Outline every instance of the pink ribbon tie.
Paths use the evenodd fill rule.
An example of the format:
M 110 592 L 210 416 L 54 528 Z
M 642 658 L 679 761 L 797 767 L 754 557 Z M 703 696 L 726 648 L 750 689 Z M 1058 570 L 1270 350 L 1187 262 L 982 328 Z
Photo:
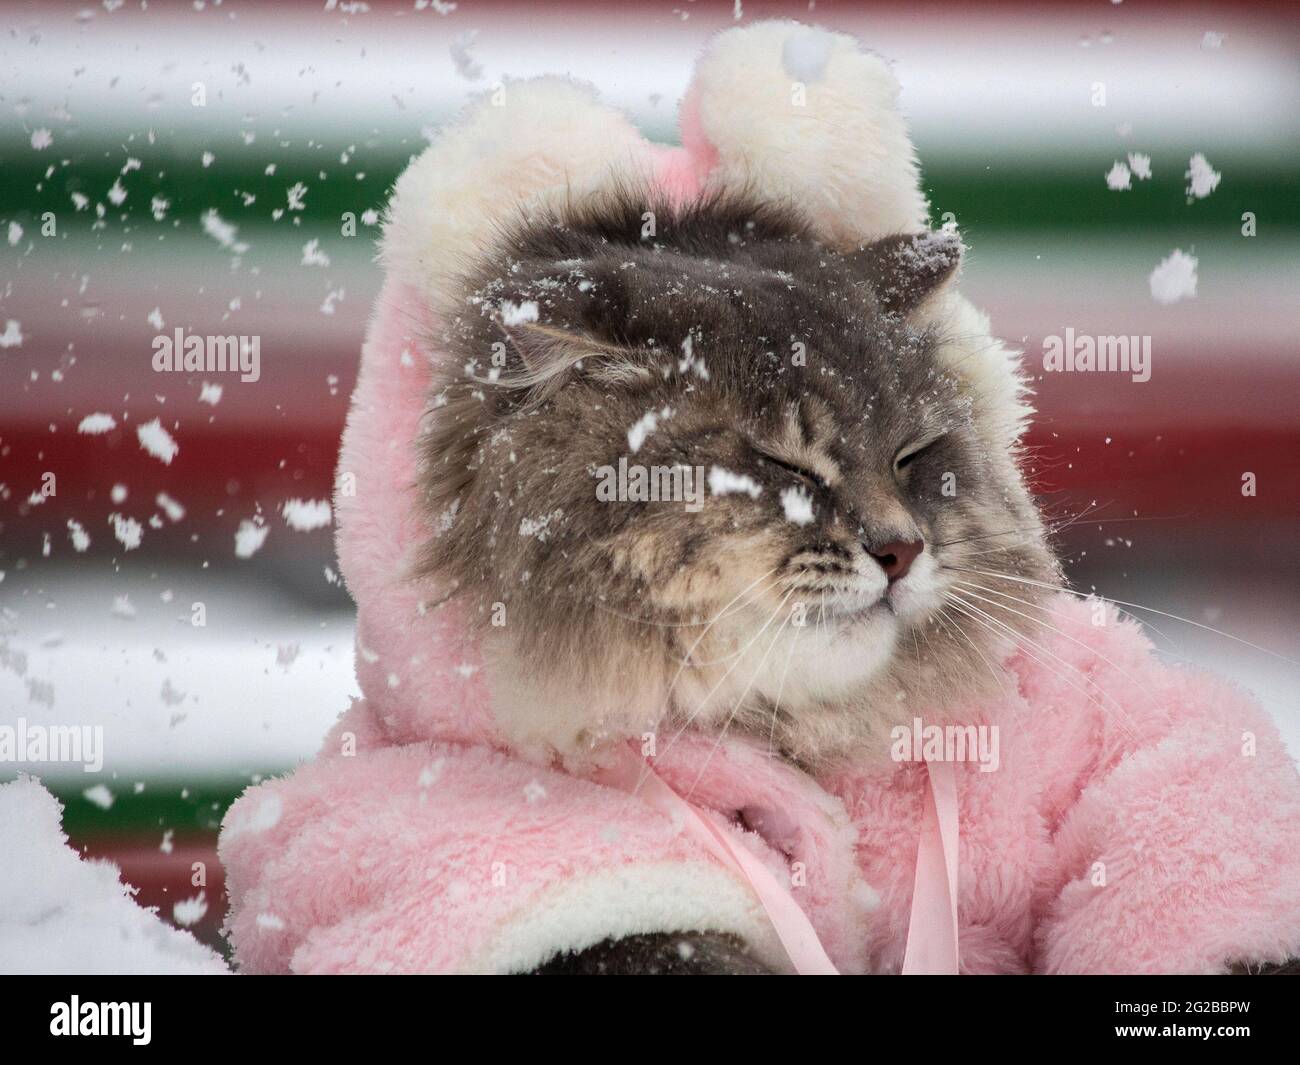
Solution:
M 748 884 L 762 906 L 796 972 L 802 975 L 838 975 L 838 971 L 826 952 L 812 924 L 789 890 L 757 857 L 671 788 L 630 745 L 617 745 L 614 761 L 597 776 L 601 783 L 636 795 L 661 812 L 681 822 L 715 858 L 736 871 Z M 957 861 L 958 827 L 955 775 L 951 763 L 927 763 L 928 782 L 916 864 L 913 899 L 902 973 L 907 974 L 956 974 L 958 970 L 957 935 Z

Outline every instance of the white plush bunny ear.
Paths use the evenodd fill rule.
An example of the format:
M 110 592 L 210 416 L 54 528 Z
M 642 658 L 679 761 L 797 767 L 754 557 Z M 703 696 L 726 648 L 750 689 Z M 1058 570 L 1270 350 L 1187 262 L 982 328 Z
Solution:
M 476 100 L 459 119 L 442 128 L 433 144 L 405 170 L 396 184 L 385 219 L 381 258 L 390 273 L 437 305 L 445 282 L 465 267 L 497 236 L 501 223 L 530 208 L 579 198 L 624 176 L 651 172 L 651 147 L 625 115 L 600 101 L 592 87 L 556 76 L 507 82 Z
M 921 192 L 914 149 L 898 106 L 899 84 L 884 59 L 863 50 L 854 38 L 790 21 L 769 21 L 725 31 L 714 38 L 703 56 L 682 109 L 682 141 L 695 154 L 713 154 L 717 158 L 710 177 L 711 186 L 732 189 L 747 188 L 766 198 L 788 200 L 799 206 L 825 240 L 842 247 L 892 234 L 916 232 L 927 228 L 927 203 Z

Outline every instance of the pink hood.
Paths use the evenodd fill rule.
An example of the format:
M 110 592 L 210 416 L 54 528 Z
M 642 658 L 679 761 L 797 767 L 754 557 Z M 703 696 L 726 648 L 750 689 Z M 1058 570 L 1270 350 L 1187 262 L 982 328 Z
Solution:
M 232 902 L 227 926 L 239 965 L 250 971 L 519 971 L 613 935 L 708 928 L 736 933 L 776 967 L 786 959 L 748 888 L 669 818 L 631 797 L 524 758 L 494 721 L 483 659 L 455 602 L 408 578 L 411 558 L 429 530 L 414 508 L 415 448 L 439 351 L 428 349 L 445 270 L 489 238 L 492 219 L 518 203 L 593 189 L 623 173 L 649 177 L 679 199 L 737 184 L 800 203 L 829 243 L 849 243 L 925 225 L 926 209 L 890 69 L 849 38 L 778 21 L 721 33 L 703 57 L 682 108 L 682 148 L 655 147 L 589 90 L 554 78 L 505 85 L 503 106 L 485 98 L 413 163 L 396 187 L 383 238 L 384 285 L 371 322 L 343 442 L 336 498 L 340 565 L 358 607 L 357 670 L 363 696 L 339 721 L 314 764 L 250 790 L 229 812 L 220 841 Z M 1300 785 L 1275 729 L 1258 708 L 1225 685 L 1158 664 L 1139 628 L 1062 596 L 1054 605 L 1059 634 L 1043 638 L 1053 667 L 1007 649 L 1007 694 L 964 718 L 1001 727 L 1001 764 L 995 773 L 959 765 L 961 958 L 964 972 L 1217 971 L 1233 960 L 1278 960 L 1300 952 Z M 925 778 L 918 764 L 865 765 L 816 782 L 745 739 L 686 735 L 657 769 L 786 882 L 843 972 L 897 972 L 902 959 Z M 962 339 L 947 352 L 1013 439 L 1027 416 L 1016 356 L 990 337 L 983 316 L 957 295 L 938 309 Z M 804 122 L 796 106 L 815 107 L 824 122 Z M 790 100 L 797 81 L 807 103 Z

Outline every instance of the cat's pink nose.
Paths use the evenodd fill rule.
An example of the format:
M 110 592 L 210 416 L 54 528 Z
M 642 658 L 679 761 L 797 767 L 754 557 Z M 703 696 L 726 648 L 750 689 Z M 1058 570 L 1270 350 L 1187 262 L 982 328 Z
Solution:
M 867 550 L 879 562 L 890 583 L 905 577 L 909 571 L 913 562 L 924 550 L 924 541 L 893 541 Z

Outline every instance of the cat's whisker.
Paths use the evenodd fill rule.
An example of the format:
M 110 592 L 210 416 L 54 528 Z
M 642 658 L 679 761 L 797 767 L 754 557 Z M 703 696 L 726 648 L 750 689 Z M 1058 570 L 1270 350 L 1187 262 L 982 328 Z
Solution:
M 721 744 L 732 721 L 743 706 L 748 695 L 766 663 L 768 657 L 783 633 L 793 613 L 792 611 L 787 613 L 754 670 L 750 680 L 741 694 L 736 700 L 726 720 L 717 735 L 696 776 L 684 797 L 689 800 L 702 777 L 713 755 Z
M 954 547 L 958 545 L 980 541 L 998 537 L 1041 532 L 1041 527 L 1036 525 L 1030 525 L 1007 530 L 981 534 L 945 541 L 937 541 L 930 545 L 934 548 Z
M 1041 525 L 1033 524 L 951 540 L 935 542 L 932 546 L 936 548 L 947 547 L 994 538 L 1024 533 L 1037 534 L 1045 530 L 1051 535 L 1087 520 L 1090 515 L 1110 505 L 1110 501 L 1101 505 L 1094 502 L 1075 515 L 1055 520 L 1044 520 Z M 1148 521 L 1174 520 L 1188 515 L 1156 515 L 1101 519 L 1095 522 L 1099 525 Z
M 1154 635 L 1165 641 L 1169 646 L 1169 652 L 1182 659 L 1178 641 L 1149 621 L 1143 619 L 1142 624 Z M 1043 612 L 1059 619 L 1062 615 L 1057 611 L 1037 603 L 1011 596 L 1004 592 L 996 592 L 992 589 L 983 589 Z M 951 572 L 978 575 L 987 575 L 992 572 L 950 562 L 943 562 L 940 567 Z M 1003 548 L 980 552 L 973 552 L 960 560 L 966 562 L 978 555 L 998 554 Z M 1058 592 L 1068 592 L 1076 594 L 1063 586 L 1042 582 L 1040 586 L 1045 590 L 1050 588 Z M 999 574 L 993 579 L 1021 580 L 1008 574 Z
M 775 574 L 779 567 L 774 567 L 757 578 L 725 605 L 714 618 L 709 621 L 690 646 L 681 660 L 677 671 L 665 692 L 665 702 L 660 711 L 661 715 L 667 711 L 670 699 L 677 683 L 687 666 L 692 664 L 692 655 L 718 620 L 727 615 L 727 611 L 759 583 Z M 767 591 L 766 586 L 759 594 Z
M 795 626 L 796 630 L 778 688 L 772 710 L 772 719 L 769 734 L 769 755 L 773 755 L 774 739 L 780 706 L 780 702 L 793 658 L 802 630 L 806 625 L 806 618 L 804 626 Z
M 1017 647 L 1018 651 L 1040 666 L 1047 673 L 1078 692 L 1095 705 L 1104 713 L 1109 713 L 1109 709 L 1092 694 L 1028 649 L 1020 645 L 1019 641 L 1006 635 L 980 617 L 965 610 L 956 599 L 949 597 L 949 605 L 961 615 L 998 638 L 1007 640 Z
M 620 619 L 631 623 L 666 629 L 673 628 L 692 628 L 702 625 L 709 626 L 729 613 L 739 612 L 747 607 L 747 603 L 737 606 L 734 611 L 730 611 L 731 607 L 757 584 L 764 579 L 773 575 L 779 567 L 774 567 L 757 578 L 725 605 L 721 609 L 717 615 L 707 621 L 696 618 L 688 621 L 668 622 L 623 613 L 605 605 L 598 600 L 588 600 L 595 608 Z M 588 540 L 594 543 L 594 539 L 588 534 Z
M 1299 668 L 1300 662 L 1222 630 L 1179 615 L 1142 604 L 1120 600 L 1109 596 L 1087 594 L 1071 589 L 1008 574 L 974 569 L 970 571 L 983 575 L 1017 582 L 1067 593 L 1085 601 L 1093 600 L 1150 612 L 1181 622 L 1233 641 Z
M 939 607 L 936 616 L 944 625 L 946 630 L 951 624 L 951 629 L 964 639 L 983 663 L 993 678 L 1003 696 L 1007 696 L 1006 671 L 995 667 L 976 642 L 972 640 L 955 618 L 950 617 L 947 607 Z M 1009 702 L 1015 725 L 1019 727 L 1024 715 L 1024 711 L 1018 700 Z
M 672 737 L 667 745 L 656 756 L 662 758 L 683 734 L 743 660 L 745 654 L 761 637 L 780 614 L 794 590 L 790 590 L 764 624 L 747 643 L 735 663 L 731 665 L 695 708 Z M 667 703 L 663 712 L 667 712 L 668 707 Z
M 1131 738 L 1137 739 L 1136 733 L 1128 721 L 1128 715 L 1122 704 L 1098 685 L 1082 671 L 1004 622 L 971 603 L 950 592 L 946 594 L 950 600 L 983 618 L 987 622 L 1003 630 L 1003 634 L 1019 646 L 1021 651 L 1052 672 L 1061 680 L 1081 693 L 1106 713 L 1117 711 L 1121 719 L 1117 723 L 1128 732 Z M 1113 704 L 1111 708 L 1106 707 L 1086 688 L 1074 683 L 1065 675 L 1051 670 L 1046 664 L 1026 650 L 1022 644 L 1027 644 L 1053 661 L 1082 677 L 1089 685 Z
M 1027 538 L 1010 543 L 977 551 L 961 553 L 963 560 L 967 560 L 976 558 L 1010 553 L 1019 548 L 1032 544 L 1032 540 Z
M 959 624 L 948 615 L 946 607 L 940 607 L 936 615 L 944 625 L 947 631 L 951 624 L 951 630 L 957 633 L 975 652 L 986 667 L 1004 695 L 1006 691 L 1004 671 L 997 670 L 979 647 L 969 636 Z
M 694 652 L 699 643 L 695 643 L 688 651 L 686 657 L 679 659 L 679 671 L 683 668 L 689 667 L 693 668 L 717 665 L 731 660 L 744 652 L 735 650 L 719 655 L 713 658 L 704 659 L 694 657 Z M 779 579 L 758 590 L 744 602 L 739 605 L 730 613 L 736 613 L 756 607 L 765 595 L 780 588 Z M 716 617 L 714 621 L 722 619 Z
M 1054 618 L 1062 618 L 1060 612 L 1039 604 L 1013 596 L 1008 593 L 985 588 L 989 592 L 1033 608 L 1045 613 Z M 1155 635 L 1167 642 L 1172 649 L 1178 646 L 1178 642 L 1162 630 L 1143 618 L 1140 623 Z M 967 567 L 955 566 L 948 566 L 947 568 L 957 572 L 978 574 L 982 572 Z M 1175 657 L 1182 658 L 1181 654 L 1171 649 L 1168 653 L 1175 655 Z M 1011 579 L 1009 574 L 1002 579 Z M 1068 589 L 1058 589 L 1058 591 L 1068 591 Z
M 983 592 L 1004 597 L 1021 604 L 1039 609 L 1045 609 L 1027 601 L 1011 596 L 972 582 L 959 580 L 954 582 L 963 589 L 963 593 L 995 608 L 1009 612 L 1040 626 L 1080 647 L 1116 670 L 1145 693 L 1152 696 L 1153 703 L 1158 705 L 1159 701 L 1147 686 L 1111 659 L 1086 643 L 1043 620 L 989 599 L 978 592 Z

